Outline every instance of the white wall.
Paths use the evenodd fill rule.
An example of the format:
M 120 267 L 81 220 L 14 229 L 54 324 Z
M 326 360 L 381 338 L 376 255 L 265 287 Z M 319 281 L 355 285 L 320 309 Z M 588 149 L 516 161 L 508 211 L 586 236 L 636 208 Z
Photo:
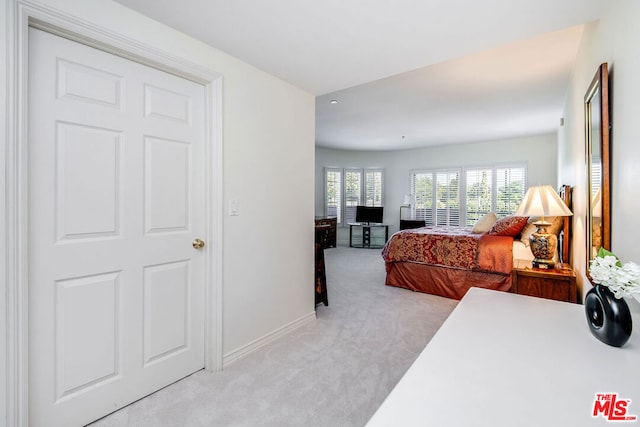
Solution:
M 410 170 L 425 168 L 443 168 L 459 166 L 470 166 L 502 164 L 512 162 L 527 162 L 528 179 L 529 185 L 551 184 L 555 186 L 557 179 L 557 171 L 556 150 L 557 138 L 554 133 L 536 136 L 478 143 L 447 146 L 439 146 L 420 149 L 397 151 L 343 151 L 316 147 L 315 200 L 315 212 L 318 217 L 324 214 L 324 167 L 365 168 L 385 168 L 385 223 L 390 225 L 390 233 L 399 230 L 399 208 L 410 188 Z M 343 243 L 348 241 L 348 232 L 339 229 L 339 240 Z
M 580 286 L 591 287 L 586 280 L 586 244 L 585 231 L 586 197 L 586 163 L 585 159 L 583 103 L 584 95 L 599 65 L 604 62 L 609 63 L 612 130 L 611 136 L 612 204 L 612 250 L 625 262 L 630 260 L 640 264 L 640 228 L 637 224 L 640 210 L 640 198 L 638 194 L 640 149 L 638 119 L 640 112 L 638 97 L 640 93 L 640 26 L 640 3 L 636 0 L 617 0 L 610 3 L 608 12 L 601 20 L 586 27 L 580 44 L 576 65 L 573 72 L 564 111 L 565 123 L 564 131 L 559 134 L 559 179 L 574 186 L 574 212 L 573 265 L 579 272 Z
M 224 207 L 223 254 L 224 329 L 223 348 L 225 355 L 238 350 L 301 319 L 313 318 L 314 312 L 313 279 L 314 274 L 313 187 L 315 101 L 312 95 L 261 71 L 226 54 L 145 17 L 109 0 L 45 0 L 41 3 L 151 46 L 223 74 Z M 2 314 L 0 321 L 0 366 L 4 368 L 5 344 L 5 320 L 4 311 L 5 281 L 1 280 L 0 298 Z M 239 199 L 240 216 L 226 217 L 228 199 Z M 4 71 L 13 64 L 8 63 L 3 42 L 1 49 L 2 84 L 0 90 L 5 91 Z M 12 0 L 0 0 L 3 19 L 11 20 Z M 0 201 L 0 223 L 4 226 L 6 208 L 3 196 Z M 1 96 L 0 111 L 3 121 L 8 107 L 5 96 Z M 0 142 L 0 156 L 4 156 L 6 137 L 3 131 Z M 6 268 L 4 253 L 2 257 L 1 273 L 4 280 Z M 0 384 L 5 384 L 4 369 L 0 369 Z M 2 23 L 2 39 L 10 28 Z M 1 165 L 3 176 L 5 163 L 3 158 Z
M 4 242 L 0 246 L 0 386 L 0 421 L 0 425 L 5 426 L 7 425 L 6 387 L 3 385 L 7 384 L 7 355 L 6 351 L 7 333 L 7 325 L 6 321 L 7 317 L 6 286 L 7 279 L 5 262 L 6 258 L 6 236 L 4 235 L 6 228 L 6 197 L 4 185 L 0 185 L 0 242 Z M 0 0 L 0 7 L 2 19 L 0 34 L 0 100 L 6 100 L 7 98 L 7 76 L 6 69 L 7 47 L 7 31 L 3 30 L 10 27 L 8 23 L 10 16 L 6 13 L 5 0 Z M 0 129 L 2 130 L 0 134 L 0 169 L 0 176 L 4 178 L 6 176 L 5 157 L 6 153 L 4 147 L 6 136 L 6 121 L 7 107 L 6 102 L 0 101 Z

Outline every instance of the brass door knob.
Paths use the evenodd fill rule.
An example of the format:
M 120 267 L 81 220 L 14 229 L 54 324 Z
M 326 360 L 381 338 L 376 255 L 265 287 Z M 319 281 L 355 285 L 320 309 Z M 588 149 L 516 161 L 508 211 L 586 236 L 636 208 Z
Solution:
M 205 246 L 205 242 L 203 240 L 196 238 L 192 243 L 193 248 L 196 249 L 201 249 Z

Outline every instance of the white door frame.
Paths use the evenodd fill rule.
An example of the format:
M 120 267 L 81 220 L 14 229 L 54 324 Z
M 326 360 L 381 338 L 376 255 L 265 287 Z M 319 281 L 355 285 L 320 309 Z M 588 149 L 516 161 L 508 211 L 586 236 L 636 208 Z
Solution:
M 182 77 L 200 83 L 205 87 L 206 155 L 206 237 L 208 252 L 206 260 L 205 291 L 205 369 L 213 371 L 222 369 L 222 183 L 222 76 L 217 72 L 113 31 L 74 17 L 33 0 L 8 0 L 7 11 L 12 20 L 8 20 L 7 87 L 7 129 L 6 133 L 5 192 L 6 197 L 5 222 L 6 250 L 4 263 L 6 270 L 6 390 L 6 417 L 7 425 L 28 427 L 28 359 L 28 214 L 28 158 L 27 154 L 28 130 L 28 27 L 32 26 Z

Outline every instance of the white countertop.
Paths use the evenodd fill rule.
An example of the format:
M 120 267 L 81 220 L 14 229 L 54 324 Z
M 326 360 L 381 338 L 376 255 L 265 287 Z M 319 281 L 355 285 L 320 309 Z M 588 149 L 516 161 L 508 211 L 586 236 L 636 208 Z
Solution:
M 611 425 L 603 416 L 592 417 L 596 393 L 618 393 L 618 399 L 630 400 L 627 415 L 637 415 L 639 420 L 625 425 L 640 425 L 640 314 L 632 301 L 634 328 L 630 340 L 621 348 L 611 347 L 597 340 L 589 331 L 583 305 L 579 305 L 477 288 L 472 288 L 463 299 L 368 423 L 367 427 L 390 426 L 457 426 L 537 426 L 572 426 Z

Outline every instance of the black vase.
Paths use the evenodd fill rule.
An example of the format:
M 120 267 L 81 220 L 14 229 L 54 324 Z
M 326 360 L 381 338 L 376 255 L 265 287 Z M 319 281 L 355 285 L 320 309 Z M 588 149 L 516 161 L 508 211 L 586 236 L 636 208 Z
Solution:
M 597 284 L 586 294 L 585 303 L 585 309 L 586 315 L 590 329 L 594 336 L 604 343 L 616 347 L 621 347 L 627 342 L 631 335 L 632 329 L 632 318 L 628 305 L 624 299 L 617 299 L 608 287 Z

